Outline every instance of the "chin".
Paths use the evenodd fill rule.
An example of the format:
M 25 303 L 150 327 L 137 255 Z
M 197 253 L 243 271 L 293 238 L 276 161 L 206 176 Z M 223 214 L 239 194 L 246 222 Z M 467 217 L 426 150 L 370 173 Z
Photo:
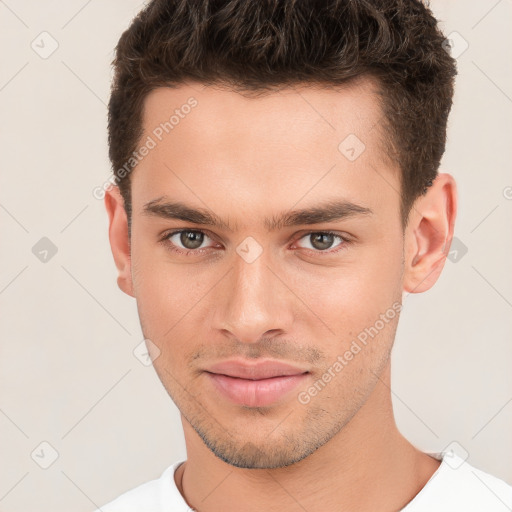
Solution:
M 276 439 L 276 443 L 270 444 L 267 439 L 262 439 L 261 444 L 242 440 L 238 441 L 232 438 L 223 440 L 219 439 L 212 440 L 212 437 L 197 429 L 196 431 L 206 445 L 214 455 L 231 466 L 247 469 L 270 469 L 283 468 L 294 464 L 304 459 L 325 443 L 315 443 L 310 440 L 307 442 L 290 442 L 290 440 L 284 438 L 280 440 Z

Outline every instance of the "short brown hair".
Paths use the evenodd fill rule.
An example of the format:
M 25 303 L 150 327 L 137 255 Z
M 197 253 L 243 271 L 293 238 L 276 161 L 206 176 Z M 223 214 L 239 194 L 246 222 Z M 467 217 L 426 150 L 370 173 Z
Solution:
M 130 174 L 125 167 L 141 139 L 144 99 L 156 87 L 175 87 L 189 80 L 208 84 L 220 83 L 240 91 L 262 92 L 302 83 L 338 85 L 358 77 L 371 76 L 378 79 L 390 150 L 401 171 L 401 221 L 404 228 L 414 201 L 425 192 L 436 176 L 445 147 L 447 118 L 452 104 L 454 78 L 456 74 L 455 60 L 445 51 L 444 38 L 430 9 L 419 0 L 152 0 L 134 19 L 117 43 L 108 118 L 109 155 L 129 220 L 131 216 Z

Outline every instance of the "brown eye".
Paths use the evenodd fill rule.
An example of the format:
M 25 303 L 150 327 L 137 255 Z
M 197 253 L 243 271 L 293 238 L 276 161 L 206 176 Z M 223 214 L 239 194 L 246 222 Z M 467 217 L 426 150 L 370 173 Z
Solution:
M 328 232 L 315 232 L 311 233 L 308 233 L 299 240 L 305 240 L 306 242 L 302 247 L 307 249 L 311 249 L 315 251 L 321 252 L 325 252 L 332 248 L 337 247 L 344 244 L 342 242 L 348 243 L 348 240 L 337 234 Z
M 165 238 L 180 249 L 187 250 L 194 250 L 200 248 L 201 246 L 208 237 L 203 232 L 197 231 L 186 230 L 182 230 L 170 234 Z
M 310 234 L 311 245 L 315 248 L 321 250 L 329 249 L 332 245 L 335 237 L 331 234 L 323 233 L 316 233 L 311 235 Z
M 199 232 L 185 231 L 180 234 L 180 241 L 186 249 L 195 249 L 201 246 L 204 238 L 204 234 Z

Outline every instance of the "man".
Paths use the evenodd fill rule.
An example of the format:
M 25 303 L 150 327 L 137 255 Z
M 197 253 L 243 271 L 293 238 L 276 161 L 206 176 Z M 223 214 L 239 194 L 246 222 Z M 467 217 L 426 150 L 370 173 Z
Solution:
M 444 49 L 444 38 L 428 8 L 418 1 L 204 0 L 151 1 L 122 36 L 116 49 L 115 74 L 109 109 L 110 156 L 115 173 L 115 186 L 106 191 L 105 202 L 110 222 L 109 235 L 121 290 L 136 298 L 141 325 L 158 377 L 181 412 L 188 457 L 171 465 L 160 478 L 132 489 L 102 508 L 103 512 L 156 511 L 382 511 L 500 511 L 512 507 L 512 487 L 448 454 L 424 453 L 400 435 L 394 420 L 390 393 L 390 355 L 405 294 L 428 291 L 441 274 L 453 234 L 457 207 L 456 185 L 452 175 L 437 173 L 445 144 L 447 119 L 452 101 L 455 62 Z

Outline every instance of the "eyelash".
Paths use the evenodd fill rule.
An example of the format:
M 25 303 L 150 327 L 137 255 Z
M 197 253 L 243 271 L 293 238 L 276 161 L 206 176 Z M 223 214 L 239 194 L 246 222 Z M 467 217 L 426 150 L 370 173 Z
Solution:
M 192 229 L 182 229 L 166 232 L 159 241 L 172 251 L 180 255 L 191 256 L 196 256 L 202 254 L 212 248 L 211 247 L 199 249 L 192 249 L 186 250 L 178 248 L 169 240 L 173 235 L 185 232 L 201 233 L 210 238 L 211 238 L 208 233 L 202 230 Z M 330 255 L 335 254 L 346 249 L 353 241 L 335 232 L 329 231 L 309 231 L 311 232 L 304 233 L 298 240 L 302 239 L 313 234 L 321 234 L 332 235 L 338 238 L 342 241 L 334 250 L 328 250 L 322 251 L 318 250 L 306 249 L 306 251 L 322 255 Z

